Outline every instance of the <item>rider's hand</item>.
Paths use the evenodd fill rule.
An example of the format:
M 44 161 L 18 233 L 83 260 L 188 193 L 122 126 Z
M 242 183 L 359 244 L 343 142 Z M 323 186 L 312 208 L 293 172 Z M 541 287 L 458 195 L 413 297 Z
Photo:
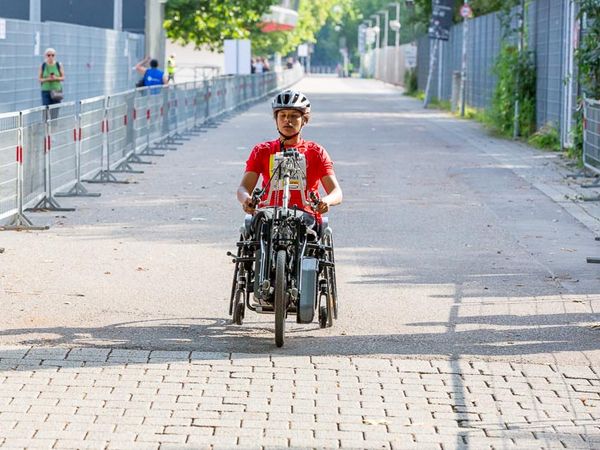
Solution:
M 315 209 L 317 213 L 323 214 L 328 212 L 330 208 L 329 202 L 323 199 L 320 199 Z
M 255 205 L 251 196 L 248 196 L 244 201 L 242 205 L 243 210 L 248 214 L 254 214 L 256 205 Z

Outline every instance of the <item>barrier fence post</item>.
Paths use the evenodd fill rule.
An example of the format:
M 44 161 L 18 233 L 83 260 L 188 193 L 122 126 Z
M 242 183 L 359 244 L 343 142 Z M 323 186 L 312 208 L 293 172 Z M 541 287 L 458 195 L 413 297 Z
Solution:
M 54 198 L 52 191 L 52 167 L 50 158 L 50 154 L 52 147 L 52 138 L 50 130 L 51 125 L 59 116 L 61 104 L 55 104 L 44 108 L 43 115 L 43 173 L 44 193 L 41 199 L 32 207 L 27 210 L 34 211 L 74 211 L 76 208 L 62 208 Z M 34 147 L 32 151 L 36 151 Z
M 73 131 L 73 138 L 75 142 L 76 173 L 76 180 L 74 185 L 66 192 L 60 192 L 55 194 L 55 197 L 99 197 L 101 193 L 90 193 L 82 183 L 81 166 L 82 162 L 81 153 L 82 130 L 81 113 L 81 100 L 78 103 L 78 110 L 75 127 Z
M 128 141 L 128 122 L 129 106 L 128 97 L 131 91 L 108 96 L 106 103 L 106 121 L 107 147 L 107 155 L 109 155 L 109 161 L 113 161 L 114 169 L 108 163 L 108 170 L 112 173 L 143 173 L 143 171 L 133 169 L 130 163 L 130 156 L 134 153 L 132 144 Z
M 582 157 L 584 168 L 600 176 L 600 101 L 585 98 L 583 108 L 584 108 L 583 129 L 583 153 Z M 600 187 L 600 177 L 593 183 L 580 186 L 583 188 L 596 188 Z M 590 201 L 600 201 L 600 196 L 595 197 L 587 197 L 583 200 Z
M 23 162 L 22 121 L 22 112 L 0 115 L 0 220 L 11 219 L 6 225 L 0 226 L 0 230 L 44 230 L 49 228 L 48 226 L 40 227 L 36 226 L 24 215 L 23 200 Z
M 111 165 L 111 161 L 108 143 L 108 132 L 109 126 L 107 117 L 108 107 L 107 103 L 108 99 L 106 97 L 102 97 L 102 114 L 97 118 L 100 118 L 101 146 L 100 145 L 101 153 L 101 170 L 92 178 L 83 181 L 90 183 L 100 183 L 127 184 L 130 182 L 126 180 L 118 180 L 110 170 Z

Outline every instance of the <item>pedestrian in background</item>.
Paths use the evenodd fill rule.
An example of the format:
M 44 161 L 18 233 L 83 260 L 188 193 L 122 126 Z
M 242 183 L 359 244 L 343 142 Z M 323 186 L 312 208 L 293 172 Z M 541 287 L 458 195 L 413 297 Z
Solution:
M 263 73 L 264 66 L 262 62 L 262 58 L 257 58 L 254 66 L 255 68 L 254 73 L 259 74 Z
M 167 64 L 168 83 L 169 82 L 175 82 L 175 78 L 174 80 L 176 69 L 176 62 L 175 58 L 176 56 L 175 54 L 171 54 L 168 59 Z
M 135 68 L 138 73 L 144 77 L 140 81 L 141 86 L 149 86 L 164 85 L 168 84 L 168 76 L 163 71 L 158 68 L 159 64 L 157 60 L 146 57 L 145 59 L 137 63 Z M 145 66 L 149 63 L 149 67 Z
M 263 57 L 262 59 L 261 57 L 261 61 L 263 68 L 263 72 L 267 72 L 270 71 L 270 67 L 269 63 L 267 59 Z
M 59 103 L 63 100 L 63 87 L 62 82 L 64 81 L 65 77 L 64 67 L 56 60 L 56 51 L 52 47 L 45 50 L 45 61 L 40 67 L 38 77 L 41 84 L 41 89 L 42 105 L 47 106 Z M 51 119 L 55 118 L 58 113 L 58 109 L 53 109 L 51 112 Z

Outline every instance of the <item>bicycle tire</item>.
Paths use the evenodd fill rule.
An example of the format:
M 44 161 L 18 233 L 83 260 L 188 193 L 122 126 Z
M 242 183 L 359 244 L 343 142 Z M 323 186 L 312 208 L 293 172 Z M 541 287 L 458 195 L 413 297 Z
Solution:
M 233 322 L 237 325 L 242 325 L 244 317 L 244 310 L 245 306 L 244 301 L 244 290 L 238 289 L 235 294 L 235 303 L 233 307 Z
M 277 347 L 282 347 L 284 343 L 285 323 L 287 309 L 286 294 L 286 250 L 278 250 L 276 257 L 276 268 L 274 300 L 275 312 L 275 342 Z

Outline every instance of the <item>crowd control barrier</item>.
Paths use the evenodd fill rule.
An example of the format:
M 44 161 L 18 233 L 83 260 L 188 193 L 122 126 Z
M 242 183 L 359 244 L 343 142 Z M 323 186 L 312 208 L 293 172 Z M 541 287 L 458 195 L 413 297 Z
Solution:
M 20 113 L 10 113 L 0 115 L 0 220 L 17 215 L 19 209 L 18 200 L 18 178 L 19 166 L 22 156 L 19 127 Z
M 165 155 L 163 151 L 174 149 L 186 139 L 185 134 L 215 123 L 217 119 L 294 83 L 302 77 L 302 68 L 260 74 L 218 77 L 206 80 L 147 87 L 73 102 L 68 102 L 0 115 L 0 225 L 1 229 L 22 228 L 36 228 L 23 212 L 36 210 L 65 211 L 74 208 L 63 208 L 57 203 L 56 197 L 99 196 L 88 191 L 83 183 L 127 183 L 114 175 L 125 172 L 141 173 L 132 167 L 132 163 L 150 163 L 146 157 Z
M 600 175 L 600 101 L 596 100 L 586 99 L 584 105 L 584 119 L 583 142 L 583 162 L 585 167 L 596 174 Z M 600 187 L 600 182 L 597 183 L 583 187 Z

